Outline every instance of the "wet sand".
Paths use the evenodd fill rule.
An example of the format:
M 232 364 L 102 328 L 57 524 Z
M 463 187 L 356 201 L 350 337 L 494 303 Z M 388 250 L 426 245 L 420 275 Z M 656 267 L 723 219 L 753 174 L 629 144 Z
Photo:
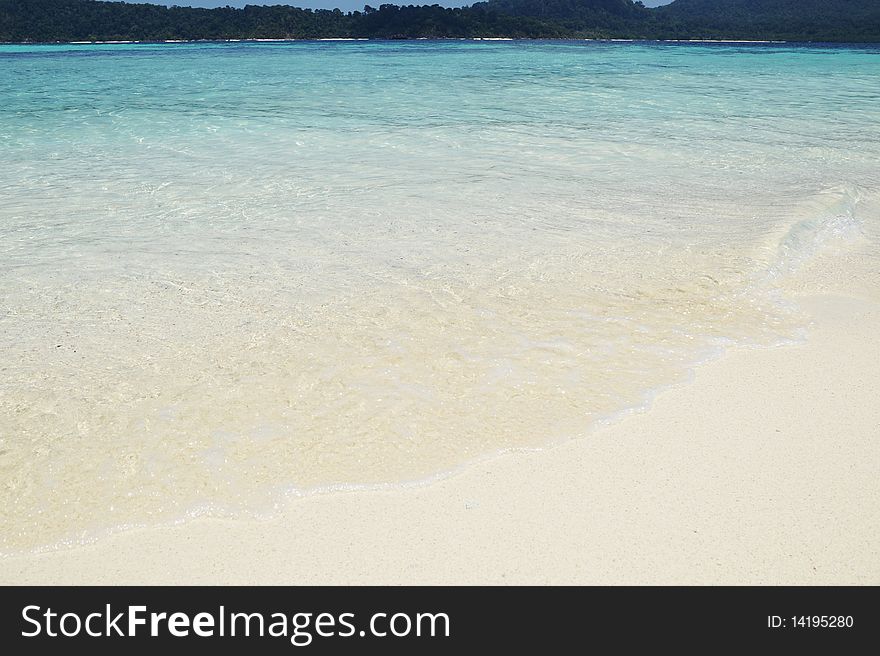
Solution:
M 418 488 L 323 494 L 293 501 L 274 519 L 257 521 L 200 519 L 176 526 L 118 533 L 86 547 L 0 560 L 1 584 L 352 584 L 880 584 L 880 502 L 875 478 L 880 468 L 880 341 L 880 304 L 860 299 L 827 295 L 806 300 L 815 320 L 805 344 L 763 349 L 737 349 L 698 369 L 693 380 L 660 394 L 649 410 L 630 416 L 578 440 L 545 451 L 512 453 L 471 465 L 450 478 Z

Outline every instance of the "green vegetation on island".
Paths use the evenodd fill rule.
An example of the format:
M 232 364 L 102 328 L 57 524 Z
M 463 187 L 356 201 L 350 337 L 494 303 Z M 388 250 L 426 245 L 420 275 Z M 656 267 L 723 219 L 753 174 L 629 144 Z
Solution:
M 856 42 L 880 42 L 880 0 L 680 0 L 652 10 L 633 0 L 490 0 L 462 8 L 383 4 L 377 8 L 366 6 L 363 11 L 315 10 L 282 5 L 208 9 L 90 0 L 0 0 L 0 42 L 27 42 L 138 40 L 143 41 L 278 38 L 376 38 L 383 39 L 496 37 L 537 38 L 727 39 Z

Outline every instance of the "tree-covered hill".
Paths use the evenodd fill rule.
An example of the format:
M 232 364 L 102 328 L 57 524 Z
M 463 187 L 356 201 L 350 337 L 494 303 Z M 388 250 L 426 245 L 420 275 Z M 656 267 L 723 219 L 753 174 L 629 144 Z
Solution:
M 549 21 L 557 23 L 574 32 L 598 31 L 604 33 L 620 35 L 631 35 L 641 27 L 651 22 L 651 10 L 645 8 L 642 3 L 631 0 L 489 0 L 471 5 L 476 10 L 492 11 L 516 17 L 527 17 L 542 21 Z
M 58 41 L 360 37 L 375 38 L 452 38 L 461 37 L 690 39 L 705 38 L 880 42 L 880 0 L 678 0 L 665 7 L 650 10 L 634 0 L 491 0 L 455 10 L 437 6 L 399 6 L 388 4 L 355 12 L 302 9 L 285 5 L 209 9 L 87 0 L 0 0 L 0 42 L 49 42 Z
M 875 42 L 880 40 L 880 0 L 676 0 L 669 5 L 653 10 L 661 24 L 697 37 L 716 38 L 774 38 L 788 40 L 830 41 L 860 41 Z
M 527 17 L 516 17 L 493 11 L 474 11 L 470 9 L 449 9 L 438 6 L 402 6 L 383 4 L 378 10 L 368 6 L 361 12 L 344 13 L 339 10 L 311 10 L 282 5 L 208 9 L 86 0 L 0 0 L 0 42 L 36 42 L 98 40 L 133 40 L 295 38 L 363 37 L 378 38 L 458 37 L 505 36 L 528 38 L 553 38 L 573 35 L 559 25 Z
M 630 0 L 488 0 L 473 6 L 487 8 L 515 16 L 527 16 L 555 22 L 576 33 L 597 29 L 613 35 L 639 38 L 686 39 L 714 38 L 719 39 L 775 39 L 795 41 L 880 41 L 880 0 L 676 0 L 668 5 L 648 10 L 641 2 Z

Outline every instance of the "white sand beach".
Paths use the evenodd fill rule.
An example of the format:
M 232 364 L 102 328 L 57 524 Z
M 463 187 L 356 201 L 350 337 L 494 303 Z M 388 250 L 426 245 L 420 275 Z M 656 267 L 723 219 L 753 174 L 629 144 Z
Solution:
M 264 43 L 5 45 L 1 73 L 0 141 L 8 146 L 0 175 L 0 583 L 316 583 L 672 583 L 880 583 L 880 356 L 880 115 L 874 94 L 880 60 L 874 46 L 461 41 L 336 43 L 269 39 Z
M 697 370 L 694 380 L 662 393 L 648 411 L 635 414 L 583 438 L 546 451 L 513 453 L 474 464 L 448 479 L 417 488 L 372 492 L 329 493 L 292 501 L 275 519 L 260 521 L 195 520 L 179 526 L 122 532 L 85 547 L 0 560 L 0 584 L 717 584 L 880 584 L 880 499 L 875 491 L 880 462 L 880 341 L 880 304 L 865 299 L 826 295 L 806 301 L 815 319 L 806 344 L 763 349 L 737 349 Z

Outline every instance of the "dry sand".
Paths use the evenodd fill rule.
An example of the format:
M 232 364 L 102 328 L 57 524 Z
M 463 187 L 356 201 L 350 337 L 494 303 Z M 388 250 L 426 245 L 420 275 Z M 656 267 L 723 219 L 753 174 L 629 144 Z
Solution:
M 0 583 L 181 584 L 397 584 L 544 584 L 880 584 L 880 305 L 855 298 L 825 296 L 808 301 L 816 321 L 806 344 L 765 349 L 738 349 L 698 369 L 693 381 L 660 394 L 649 411 L 633 415 L 580 439 L 543 452 L 513 453 L 473 464 L 448 479 L 418 488 L 318 495 L 293 501 L 277 518 L 265 521 L 195 520 L 179 526 L 122 532 L 85 547 L 0 561 Z

